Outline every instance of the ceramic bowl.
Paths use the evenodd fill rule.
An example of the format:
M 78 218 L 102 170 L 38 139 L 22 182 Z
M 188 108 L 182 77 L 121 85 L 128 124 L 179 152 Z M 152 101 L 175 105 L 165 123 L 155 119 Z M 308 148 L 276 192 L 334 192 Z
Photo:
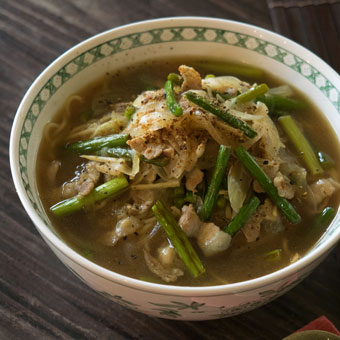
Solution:
M 299 45 L 279 35 L 257 27 L 233 21 L 196 17 L 176 17 L 135 23 L 110 30 L 84 41 L 68 51 L 51 64 L 36 80 L 27 92 L 18 109 L 11 134 L 10 153 L 11 168 L 16 189 L 24 207 L 43 238 L 62 262 L 91 288 L 124 306 L 153 316 L 186 320 L 203 320 L 221 318 L 245 312 L 260 306 L 283 294 L 304 279 L 328 254 L 340 238 L 340 211 L 322 238 L 308 254 L 294 264 L 271 274 L 245 282 L 211 287 L 180 287 L 144 282 L 114 273 L 91 262 L 74 251 L 56 234 L 40 202 L 35 179 L 35 166 L 38 147 L 41 139 L 43 127 L 53 116 L 70 93 L 74 93 L 88 83 L 109 71 L 150 58 L 180 56 L 197 56 L 223 58 L 231 61 L 265 68 L 281 78 L 282 82 L 292 84 L 309 97 L 318 100 L 314 103 L 324 114 L 332 125 L 336 135 L 340 140 L 340 78 L 333 69 L 312 53 Z

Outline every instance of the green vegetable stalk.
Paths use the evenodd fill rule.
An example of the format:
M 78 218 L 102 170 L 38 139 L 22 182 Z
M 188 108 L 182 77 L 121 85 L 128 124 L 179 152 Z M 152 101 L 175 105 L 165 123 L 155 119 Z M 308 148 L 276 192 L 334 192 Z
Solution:
M 261 84 L 251 88 L 245 92 L 237 96 L 234 100 L 239 103 L 244 103 L 252 100 L 261 95 L 265 93 L 269 90 L 268 86 L 265 84 Z
M 229 64 L 218 62 L 214 62 L 212 63 L 199 63 L 201 68 L 203 68 L 215 74 L 220 75 L 231 75 L 248 78 L 256 78 L 254 79 L 261 78 L 263 75 L 263 70 L 256 68 L 244 65 Z
M 223 230 L 223 231 L 227 233 L 231 236 L 234 236 L 243 226 L 250 217 L 256 210 L 260 203 L 260 200 L 255 196 L 247 203 L 243 204 L 243 205 L 237 214 L 234 218 Z
M 250 138 L 254 138 L 258 133 L 247 124 L 238 118 L 230 114 L 226 111 L 213 104 L 206 99 L 202 97 L 198 96 L 192 92 L 187 92 L 185 95 L 187 99 L 197 105 L 215 115 L 224 121 L 231 126 L 242 131 L 244 134 Z
M 301 156 L 307 168 L 312 175 L 322 174 L 323 170 L 319 162 L 317 157 L 312 148 L 298 127 L 293 119 L 290 115 L 286 115 L 279 118 L 279 122 L 285 132 L 288 136 L 294 146 Z
M 49 209 L 57 216 L 64 216 L 73 213 L 82 209 L 94 203 L 105 199 L 109 197 L 113 197 L 121 193 L 123 189 L 128 188 L 128 182 L 126 178 L 122 176 L 113 179 L 97 187 L 91 191 L 88 195 L 80 197 L 76 196 L 65 200 L 54 205 Z
M 262 169 L 257 163 L 254 159 L 243 146 L 239 146 L 235 151 L 236 155 L 248 170 L 251 174 L 259 183 L 263 189 L 269 196 L 275 204 L 276 204 L 292 223 L 300 223 L 301 219 L 300 215 L 296 212 L 292 205 L 284 198 L 279 195 L 277 189 L 269 178 Z
M 175 95 L 173 88 L 173 83 L 171 80 L 167 80 L 165 83 L 164 88 L 166 96 L 166 104 L 169 109 L 174 115 L 178 117 L 182 115 L 183 112 L 182 109 L 176 100 Z
M 307 106 L 305 102 L 296 100 L 291 98 L 283 97 L 278 95 L 264 94 L 266 95 L 261 95 L 257 97 L 257 100 L 263 102 L 268 108 L 271 114 L 277 115 L 274 113 L 290 110 L 298 110 L 303 109 Z
M 272 262 L 276 262 L 281 260 L 281 257 L 282 249 L 274 249 L 274 250 L 267 252 L 264 254 L 264 258 L 268 261 Z
M 324 209 L 316 218 L 314 223 L 312 227 L 313 229 L 317 229 L 324 228 L 329 225 L 335 216 L 336 214 L 335 210 L 331 207 L 329 206 L 325 208 Z
M 317 153 L 318 159 L 323 169 L 329 169 L 333 167 L 334 167 L 334 160 L 326 153 L 322 151 L 320 151 Z
M 84 141 L 79 141 L 74 143 L 68 144 L 65 147 L 66 150 L 83 154 L 99 150 L 104 147 L 122 147 L 127 145 L 126 143 L 130 136 L 126 134 L 114 134 L 109 136 L 101 137 L 97 137 Z
M 132 105 L 128 105 L 126 108 L 124 113 L 125 117 L 128 117 L 126 118 L 131 119 L 132 117 L 136 111 L 136 107 L 135 107 Z
M 320 234 L 324 232 L 334 218 L 336 214 L 336 213 L 335 209 L 329 206 L 328 206 L 322 210 L 315 218 L 313 222 L 308 231 L 308 233 L 311 237 L 315 239 L 315 240 L 320 237 Z
M 205 271 L 204 267 L 186 235 L 182 229 L 179 226 L 177 222 L 171 212 L 167 209 L 165 207 L 161 201 L 157 201 L 152 208 L 152 210 L 157 220 L 165 231 L 172 245 L 174 246 L 175 250 L 186 266 L 192 276 L 195 278 L 204 273 Z
M 204 199 L 203 205 L 200 213 L 200 217 L 203 221 L 207 221 L 211 215 L 216 202 L 223 178 L 226 174 L 225 175 L 227 165 L 232 148 L 221 145 L 218 154 L 216 163 L 208 189 Z
M 183 82 L 183 78 L 179 75 L 175 73 L 171 73 L 169 74 L 167 79 L 173 83 L 174 84 L 180 86 Z

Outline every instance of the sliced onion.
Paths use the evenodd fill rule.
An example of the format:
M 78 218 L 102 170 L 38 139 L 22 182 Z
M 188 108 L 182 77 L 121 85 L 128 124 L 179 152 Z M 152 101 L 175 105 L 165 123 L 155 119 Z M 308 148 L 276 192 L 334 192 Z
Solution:
M 293 95 L 295 93 L 289 85 L 283 85 L 278 87 L 272 88 L 268 91 L 268 92 L 273 95 L 278 95 L 284 97 L 289 97 Z
M 134 150 L 132 150 L 132 167 L 130 175 L 130 178 L 134 178 L 139 172 L 140 166 L 140 157 L 138 153 Z
M 231 166 L 229 171 L 228 178 L 228 192 L 230 204 L 233 210 L 237 213 L 242 206 L 245 200 L 250 187 L 251 181 L 252 179 L 249 173 L 244 167 L 241 162 L 237 161 Z
M 134 177 L 139 171 L 139 157 L 136 153 L 132 155 L 132 169 L 127 164 L 126 159 L 122 158 L 105 157 L 101 156 L 91 155 L 81 155 L 81 157 L 92 161 L 98 162 L 99 166 L 97 167 L 98 171 L 111 175 L 116 176 L 120 173 L 130 176 L 130 178 L 134 178 Z M 101 166 L 104 162 L 107 166 Z
M 214 91 L 220 92 L 222 93 L 231 88 L 235 88 L 236 90 L 240 90 L 242 87 L 242 81 L 235 77 L 231 76 L 219 76 L 221 77 L 216 77 L 204 79 L 202 81 L 202 87 L 205 89 L 209 88 Z
M 249 114 L 245 112 L 237 111 L 239 110 L 230 109 L 228 112 L 233 115 L 240 119 L 247 121 L 253 121 L 261 119 L 263 119 L 264 115 L 256 114 Z

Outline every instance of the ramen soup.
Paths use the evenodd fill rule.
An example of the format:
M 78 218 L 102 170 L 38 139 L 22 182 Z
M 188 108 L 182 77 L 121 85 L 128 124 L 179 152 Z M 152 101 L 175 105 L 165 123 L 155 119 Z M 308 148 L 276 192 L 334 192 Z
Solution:
M 258 69 L 215 61 L 186 60 L 155 60 L 107 74 L 103 78 L 69 97 L 53 121 L 46 125 L 39 152 L 37 164 L 37 178 L 40 196 L 47 213 L 59 235 L 76 251 L 95 263 L 112 271 L 145 281 L 188 286 L 218 285 L 252 279 L 275 271 L 299 260 L 320 238 L 333 218 L 339 204 L 340 180 L 339 146 L 334 133 L 326 121 L 310 102 L 289 85 L 283 84 Z

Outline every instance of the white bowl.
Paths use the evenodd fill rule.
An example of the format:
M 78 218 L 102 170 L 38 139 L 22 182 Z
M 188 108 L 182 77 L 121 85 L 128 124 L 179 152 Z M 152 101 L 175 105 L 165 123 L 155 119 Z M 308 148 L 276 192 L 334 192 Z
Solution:
M 219 58 L 265 68 L 279 76 L 283 82 L 292 84 L 309 97 L 318 100 L 314 103 L 325 115 L 333 127 L 338 139 L 340 140 L 340 76 L 317 56 L 299 45 L 279 35 L 257 27 L 233 21 L 196 17 L 176 17 L 135 23 L 110 30 L 87 40 L 79 44 L 65 53 L 55 61 L 39 76 L 27 92 L 18 109 L 12 129 L 10 148 L 11 169 L 16 189 L 24 207 L 43 238 L 62 262 L 89 286 L 116 302 L 132 309 L 154 316 L 187 320 L 202 320 L 220 318 L 235 315 L 258 307 L 283 294 L 304 279 L 328 254 L 340 238 L 340 210 L 322 238 L 308 254 L 298 261 L 283 269 L 262 277 L 244 282 L 219 286 L 203 287 L 181 287 L 149 283 L 126 277 L 103 268 L 87 260 L 71 249 L 55 232 L 40 202 L 35 179 L 35 164 L 43 127 L 56 113 L 70 93 L 75 93 L 86 84 L 112 70 L 128 64 L 157 57 L 188 56 L 201 56 Z

